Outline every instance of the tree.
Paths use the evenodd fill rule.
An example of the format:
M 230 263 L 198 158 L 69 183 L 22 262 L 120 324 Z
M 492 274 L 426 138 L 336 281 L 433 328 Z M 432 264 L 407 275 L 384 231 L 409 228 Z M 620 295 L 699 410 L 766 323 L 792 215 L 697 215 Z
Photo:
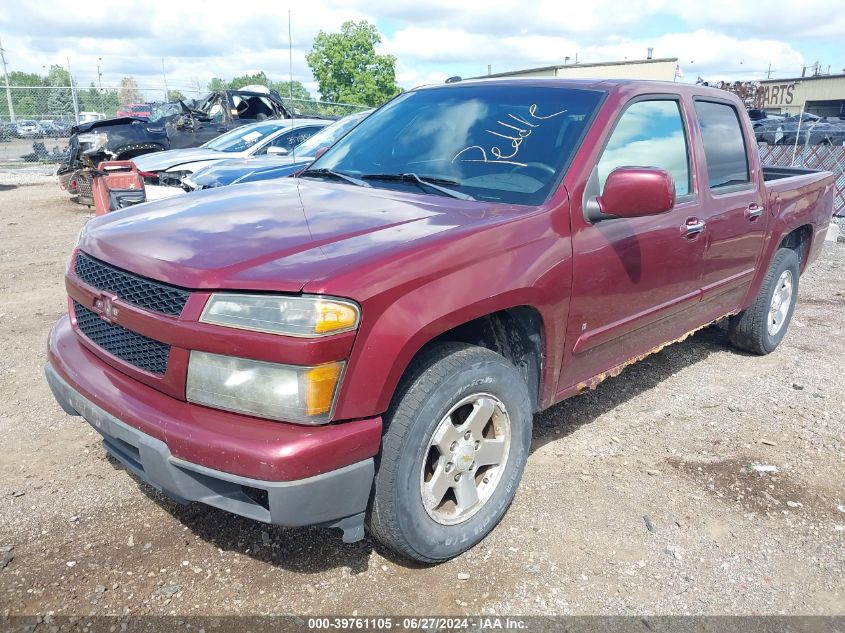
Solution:
M 224 79 L 217 77 L 213 77 L 209 82 L 207 87 L 210 92 L 214 92 L 224 90 L 226 89 L 227 83 Z
M 270 87 L 278 92 L 281 97 L 286 98 L 291 97 L 296 100 L 312 100 L 312 97 L 303 84 L 298 80 L 288 81 L 282 80 L 282 81 L 271 83 Z
M 168 101 L 185 101 L 186 97 L 178 90 L 169 90 L 167 97 Z
M 45 115 L 66 115 L 73 114 L 74 110 L 70 74 L 66 69 L 58 65 L 52 65 L 48 73 L 45 83 L 53 88 L 47 91 L 47 99 Z
M 259 71 L 258 73 L 252 74 L 247 74 L 236 77 L 227 83 L 227 89 L 239 89 L 251 85 L 261 85 L 269 87 L 271 82 L 263 71 Z
M 347 21 L 342 26 L 340 33 L 327 33 L 320 31 L 314 40 L 312 48 L 306 58 L 314 76 L 318 80 L 320 94 L 323 100 L 375 106 L 380 105 L 400 92 L 395 80 L 395 57 L 391 55 L 380 55 L 375 53 L 375 46 L 381 42 L 381 37 L 376 27 L 366 21 L 357 22 Z
M 121 104 L 125 105 L 142 102 L 143 98 L 135 79 L 131 77 L 125 77 L 121 79 L 118 93 Z

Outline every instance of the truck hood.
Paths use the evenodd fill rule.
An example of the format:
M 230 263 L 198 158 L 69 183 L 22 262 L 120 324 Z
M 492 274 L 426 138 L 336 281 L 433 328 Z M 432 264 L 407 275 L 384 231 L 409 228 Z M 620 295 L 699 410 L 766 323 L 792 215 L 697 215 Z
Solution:
M 310 280 L 349 270 L 358 261 L 386 255 L 416 240 L 424 239 L 486 215 L 489 203 L 458 200 L 432 195 L 424 195 L 311 180 L 282 179 L 207 190 L 132 207 L 92 219 L 81 236 L 79 246 L 85 252 L 108 263 L 143 276 L 192 289 L 230 289 L 299 292 Z
M 249 176 L 259 177 L 262 173 L 270 177 L 276 176 L 281 177 L 286 176 L 309 164 L 313 161 L 313 157 L 306 157 L 296 156 L 295 160 L 289 156 L 262 156 L 260 157 L 221 161 L 195 172 L 191 177 L 191 181 L 199 187 L 216 187 L 229 185 Z
M 139 170 L 150 172 L 164 171 L 186 163 L 209 160 L 222 160 L 228 157 L 236 157 L 240 154 L 232 154 L 204 148 L 191 148 L 187 149 L 177 149 L 151 153 L 136 157 L 133 161 Z
M 96 129 L 127 125 L 137 122 L 148 123 L 148 119 L 134 116 L 124 116 L 83 123 L 76 125 L 71 128 L 71 133 L 81 133 L 90 131 Z

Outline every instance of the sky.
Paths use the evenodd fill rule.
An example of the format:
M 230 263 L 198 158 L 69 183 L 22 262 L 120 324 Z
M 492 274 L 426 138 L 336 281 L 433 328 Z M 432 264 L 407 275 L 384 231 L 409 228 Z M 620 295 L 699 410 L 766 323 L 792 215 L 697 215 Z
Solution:
M 89 2 L 81 12 L 78 0 L 43 0 L 28 3 L 15 0 L 0 6 L 0 34 L 9 69 L 45 74 L 51 64 L 68 65 L 78 85 L 101 81 L 103 86 L 116 86 L 123 76 L 133 76 L 147 92 L 167 84 L 193 98 L 216 76 L 225 78 L 263 70 L 272 80 L 288 79 L 292 52 L 292 76 L 316 95 L 318 88 L 304 59 L 318 31 L 337 32 L 345 20 L 369 20 L 384 36 L 378 52 L 396 55 L 397 82 L 406 89 L 458 75 L 465 77 L 486 74 L 488 65 L 496 72 L 564 63 L 566 56 L 584 63 L 643 58 L 651 46 L 655 57 L 677 57 L 684 81 L 765 79 L 770 68 L 772 78 L 800 76 L 803 67 L 819 63 L 823 72 L 840 73 L 845 69 L 845 15 L 841 0 L 815 0 L 811 3 L 776 4 L 741 0 L 597 0 L 585 1 L 451 0 L 370 0 L 366 1 L 314 0 L 292 4 L 267 0 L 255 0 L 245 5 L 229 2 L 141 2 L 122 0 L 117 3 Z M 289 47 L 288 10 L 291 16 L 292 51 Z

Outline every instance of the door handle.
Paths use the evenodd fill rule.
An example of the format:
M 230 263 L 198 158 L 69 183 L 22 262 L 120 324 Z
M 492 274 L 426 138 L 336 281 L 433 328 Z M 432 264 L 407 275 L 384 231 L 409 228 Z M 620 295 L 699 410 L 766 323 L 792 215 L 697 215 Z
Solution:
M 705 229 L 706 223 L 698 218 L 692 217 L 687 219 L 682 228 L 683 235 L 687 238 L 693 238 L 697 236 Z
M 764 213 L 764 208 L 756 203 L 752 203 L 746 208 L 745 215 L 749 220 L 753 221 L 760 217 Z

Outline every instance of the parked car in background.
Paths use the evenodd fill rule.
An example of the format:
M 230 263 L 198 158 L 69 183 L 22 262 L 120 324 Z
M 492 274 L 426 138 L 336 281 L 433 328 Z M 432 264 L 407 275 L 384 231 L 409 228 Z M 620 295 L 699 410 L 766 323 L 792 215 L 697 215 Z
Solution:
M 191 149 L 171 150 L 142 156 L 132 161 L 105 161 L 100 163 L 93 175 L 92 188 L 96 213 L 100 214 L 143 202 L 184 194 L 187 188 L 182 181 L 197 169 L 225 160 L 230 156 L 244 157 L 248 156 L 287 155 L 301 143 L 327 126 L 328 121 L 319 119 L 289 119 L 285 120 L 269 120 L 239 127 L 224 134 L 199 148 Z
M 594 387 L 628 365 L 725 318 L 731 343 L 760 356 L 775 351 L 788 330 L 802 274 L 820 253 L 833 213 L 833 173 L 761 166 L 742 100 L 723 90 L 668 82 L 534 78 L 451 83 L 404 92 L 368 117 L 296 178 L 204 191 L 95 218 L 87 222 L 69 259 L 65 280 L 69 311 L 49 333 L 46 377 L 63 411 L 84 417 L 102 437 L 105 450 L 141 480 L 181 503 L 196 501 L 270 524 L 339 528 L 345 541 L 361 540 L 365 532 L 406 558 L 430 563 L 451 559 L 478 543 L 499 523 L 513 500 L 531 450 L 533 413 Z
M 152 103 L 136 103 L 134 104 L 130 104 L 123 106 L 116 111 L 116 117 L 132 116 L 149 119 L 152 113 Z
M 370 114 L 372 109 L 347 116 L 324 128 L 299 145 L 291 152 L 267 153 L 263 155 L 254 155 L 247 158 L 227 159 L 202 168 L 183 178 L 182 183 L 185 190 L 198 190 L 254 181 L 267 180 L 289 176 L 303 169 L 315 159 L 319 151 L 327 149 Z
M 318 119 L 276 119 L 262 121 L 239 127 L 223 134 L 197 148 L 171 150 L 144 155 L 133 159 L 140 171 L 150 174 L 150 184 L 181 189 L 183 178 L 201 168 L 217 162 L 231 158 L 246 158 L 251 156 L 278 155 L 288 155 L 291 150 L 324 128 L 330 121 Z
M 805 112 L 802 116 L 793 116 L 770 120 L 765 118 L 754 127 L 756 141 L 773 145 L 782 144 L 788 145 L 796 143 L 800 144 L 823 145 L 843 145 L 845 141 L 845 124 L 838 121 L 834 122 Z
M 38 136 L 41 132 L 41 128 L 35 120 L 19 119 L 16 123 L 16 130 L 18 135 L 23 138 L 31 137 L 33 138 Z
M 103 113 L 91 111 L 84 111 L 79 113 L 78 119 L 80 124 L 93 123 L 91 122 L 101 121 L 106 119 L 106 115 Z
M 287 110 L 279 94 L 262 86 L 252 86 L 241 89 L 212 92 L 193 107 L 180 100 L 177 104 L 177 113 L 168 108 L 154 108 L 150 119 L 134 116 L 116 118 L 79 125 L 73 128 L 69 143 L 69 160 L 59 168 L 60 184 L 83 204 L 92 204 L 90 171 L 102 161 L 133 159 L 144 154 L 171 149 L 197 147 L 227 131 L 245 124 L 273 118 L 284 119 L 296 118 Z

